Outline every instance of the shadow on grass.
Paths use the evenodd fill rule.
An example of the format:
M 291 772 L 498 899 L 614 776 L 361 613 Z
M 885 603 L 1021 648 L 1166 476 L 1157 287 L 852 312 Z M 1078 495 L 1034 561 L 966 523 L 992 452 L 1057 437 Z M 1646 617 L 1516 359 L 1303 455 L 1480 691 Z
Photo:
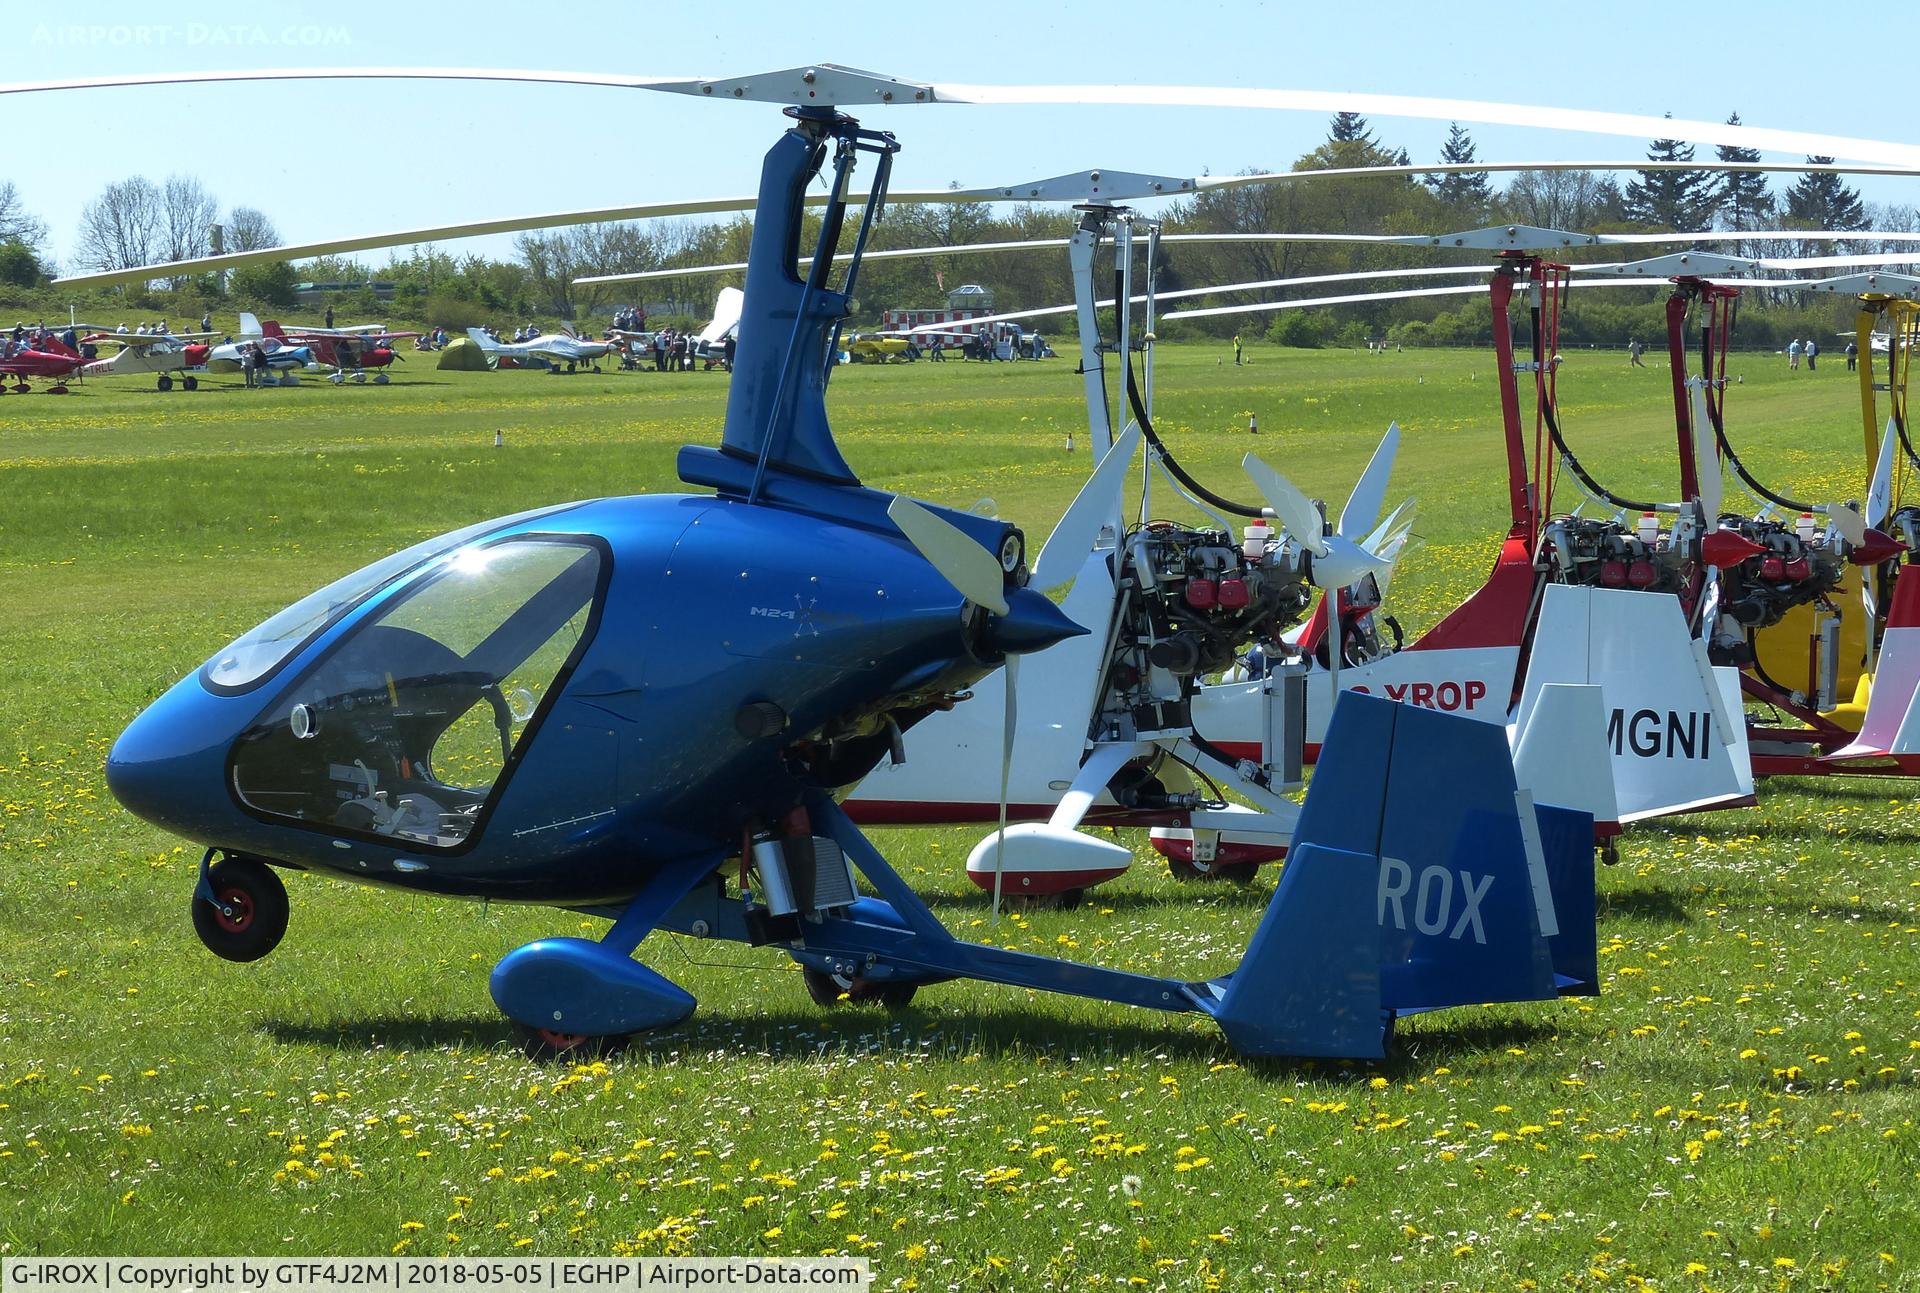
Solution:
M 1617 917 L 1665 925 L 1691 922 L 1695 918 L 1686 900 L 1680 895 L 1666 889 L 1646 889 L 1621 892 L 1602 892 L 1599 896 L 1598 918 L 1603 922 L 1610 918 Z
M 1378 1075 L 1407 1079 L 1438 1063 L 1462 1064 L 1480 1053 L 1526 1046 L 1564 1035 L 1567 1020 L 1489 1019 L 1452 1023 L 1444 1010 L 1401 1024 L 1384 1061 L 1250 1057 L 1236 1054 L 1215 1027 L 1194 1028 L 1115 1006 L 1104 1018 L 1063 1018 L 1052 1012 L 1023 1012 L 1011 998 L 1004 1008 L 927 1000 L 899 1010 L 850 1005 L 816 1011 L 779 1008 L 746 1018 L 703 1008 L 682 1025 L 636 1035 L 617 1063 L 735 1060 L 798 1066 L 843 1057 L 992 1062 L 1049 1060 L 1070 1065 L 1176 1061 L 1191 1064 L 1235 1063 L 1263 1079 L 1358 1085 Z M 500 1016 L 466 1017 L 371 1017 L 312 1024 L 271 1020 L 259 1030 L 283 1045 L 354 1051 L 520 1051 L 514 1025 Z
M 258 1029 L 279 1043 L 291 1046 L 308 1046 L 344 1050 L 427 1051 L 445 1049 L 488 1049 L 516 1045 L 512 1023 L 501 1015 L 483 1015 L 467 1017 L 423 1017 L 373 1016 L 319 1023 L 267 1020 Z

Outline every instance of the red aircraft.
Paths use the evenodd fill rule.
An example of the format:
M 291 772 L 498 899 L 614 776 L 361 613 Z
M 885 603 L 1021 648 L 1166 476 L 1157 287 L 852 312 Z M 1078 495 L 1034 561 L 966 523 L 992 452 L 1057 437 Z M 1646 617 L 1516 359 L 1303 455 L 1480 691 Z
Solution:
M 13 379 L 12 391 L 19 394 L 31 393 L 30 378 L 52 379 L 54 384 L 47 388 L 46 394 L 67 394 L 64 379 L 75 374 L 87 362 L 80 354 L 51 333 L 43 333 L 35 337 L 30 336 L 18 341 L 0 340 L 0 392 L 5 390 L 4 378 Z
M 260 325 L 263 336 L 290 344 L 309 346 L 316 361 L 336 368 L 335 380 L 343 380 L 347 373 L 357 371 L 355 380 L 364 380 L 364 370 L 388 368 L 399 356 L 391 347 L 391 342 L 416 338 L 421 334 L 409 332 L 401 333 L 347 329 L 298 329 L 288 332 L 277 321 L 267 320 Z M 384 372 L 375 373 L 375 383 L 384 384 L 388 379 Z

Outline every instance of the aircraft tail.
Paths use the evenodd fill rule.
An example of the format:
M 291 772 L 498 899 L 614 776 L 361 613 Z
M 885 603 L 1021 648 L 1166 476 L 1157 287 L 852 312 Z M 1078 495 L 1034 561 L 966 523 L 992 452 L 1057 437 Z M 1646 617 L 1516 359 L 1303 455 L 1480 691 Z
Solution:
M 1596 991 L 1592 819 L 1584 812 L 1537 805 L 1517 787 L 1502 727 L 1346 692 L 1338 701 L 1284 872 L 1240 967 L 1222 979 L 1196 986 L 1235 1048 L 1249 1054 L 1381 1057 L 1396 1015 L 1456 1005 L 1533 1000 Z
M 485 330 L 478 327 L 470 327 L 467 331 L 467 336 L 486 351 L 491 352 L 499 350 L 499 344 Z
M 242 311 L 239 316 L 240 326 L 239 335 L 244 338 L 256 338 L 264 335 L 260 321 L 254 314 Z
M 1896 579 L 1888 619 L 1872 675 L 1867 706 L 1857 741 L 1827 757 L 1832 761 L 1845 762 L 1862 758 L 1920 756 L 1920 707 L 1915 704 L 1920 691 L 1920 567 L 1903 564 Z
M 1737 671 L 1708 664 L 1704 646 L 1691 635 L 1676 597 L 1638 591 L 1554 585 L 1545 589 L 1518 710 L 1523 726 L 1549 684 L 1590 684 L 1600 687 L 1605 711 L 1605 742 L 1621 823 L 1674 813 L 1740 806 L 1753 795 L 1753 777 Z
M 278 321 L 268 320 L 258 325 L 263 337 L 285 341 L 287 336 Z M 248 318 L 252 316 L 242 316 Z

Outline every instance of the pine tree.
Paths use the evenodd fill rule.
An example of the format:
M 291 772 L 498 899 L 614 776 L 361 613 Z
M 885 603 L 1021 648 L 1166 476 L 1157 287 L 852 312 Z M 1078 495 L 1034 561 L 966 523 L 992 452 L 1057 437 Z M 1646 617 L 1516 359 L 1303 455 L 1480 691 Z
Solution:
M 1484 172 L 1447 172 L 1427 176 L 1427 183 L 1434 193 L 1447 207 L 1451 213 L 1473 220 L 1484 218 L 1493 197 L 1488 175 Z M 1456 122 L 1451 124 L 1448 138 L 1442 149 L 1441 162 L 1445 164 L 1472 164 L 1476 159 L 1476 148 L 1468 132 Z
M 1709 174 L 1700 170 L 1680 169 L 1641 170 L 1640 178 L 1630 183 L 1625 192 L 1625 212 L 1629 220 L 1675 231 L 1698 231 L 1707 229 L 1712 221 L 1716 200 Z M 1693 146 L 1674 139 L 1656 139 L 1647 153 L 1648 161 L 1685 163 L 1694 160 Z
M 1749 171 L 1726 171 L 1718 179 L 1716 196 L 1719 218 L 1728 230 L 1739 231 L 1758 229 L 1771 222 L 1776 204 L 1764 173 Z M 1754 163 L 1760 160 L 1760 150 L 1721 144 L 1716 150 L 1716 160 L 1725 163 Z M 1729 125 L 1742 124 L 1736 111 L 1726 120 Z
M 1357 113 L 1349 112 L 1339 112 L 1331 120 L 1329 130 L 1329 140 L 1338 143 L 1358 141 L 1368 144 L 1374 144 L 1366 118 Z
M 1835 230 L 1856 230 L 1868 228 L 1865 214 L 1858 192 L 1848 187 L 1834 172 L 1807 172 L 1785 193 L 1787 214 L 1795 223 L 1808 227 Z M 1817 165 L 1832 163 L 1833 157 L 1809 156 L 1806 161 Z

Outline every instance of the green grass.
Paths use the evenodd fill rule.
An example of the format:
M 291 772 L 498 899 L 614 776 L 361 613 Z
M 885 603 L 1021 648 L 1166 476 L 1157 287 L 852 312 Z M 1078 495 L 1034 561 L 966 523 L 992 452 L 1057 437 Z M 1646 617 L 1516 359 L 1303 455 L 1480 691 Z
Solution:
M 774 954 L 660 938 L 641 953 L 701 999 L 695 1018 L 605 1066 L 547 1069 L 521 1059 L 486 994 L 486 971 L 511 946 L 580 924 L 569 914 L 435 901 L 296 875 L 287 943 L 252 967 L 215 962 L 195 941 L 186 912 L 198 851 L 119 812 L 100 777 L 110 740 L 142 706 L 238 632 L 333 577 L 432 532 L 549 501 L 671 487 L 674 450 L 716 440 L 726 380 L 716 375 L 440 374 L 415 360 L 393 386 L 173 393 L 95 382 L 68 399 L 0 399 L 0 1253 L 862 1253 L 886 1288 L 1446 1289 L 1920 1287 L 1919 809 L 1903 781 L 1768 784 L 1760 808 L 1634 829 L 1599 883 L 1605 995 L 1589 1002 L 1451 1011 L 1407 1023 L 1398 1056 L 1380 1067 L 1239 1063 L 1206 1022 L 982 986 L 928 988 L 906 1012 L 819 1011 Z M 1255 411 L 1267 458 L 1337 506 L 1390 418 L 1407 430 L 1394 490 L 1419 494 L 1423 521 L 1391 599 L 1409 629 L 1429 625 L 1484 573 L 1506 514 L 1491 358 L 1449 350 L 1383 357 L 1255 349 L 1242 370 L 1201 346 L 1162 350 L 1158 422 L 1192 468 L 1228 494 L 1250 494 L 1236 467 Z M 986 495 L 1040 539 L 1088 467 L 1072 358 L 1049 364 L 842 369 L 829 397 L 847 455 L 871 483 L 965 506 Z M 1082 911 L 1004 920 L 996 930 L 960 870 L 971 831 L 884 832 L 879 842 L 953 925 L 975 937 L 1151 972 L 1216 972 L 1234 961 L 1270 892 L 1175 887 L 1132 833 L 1142 865 Z M 1858 413 L 1849 377 L 1741 355 L 1731 409 L 1741 447 L 1762 472 L 1817 498 L 1860 493 Z M 1562 376 L 1565 423 L 1584 459 L 1626 489 L 1673 495 L 1665 369 L 1629 371 L 1619 355 L 1575 353 Z

